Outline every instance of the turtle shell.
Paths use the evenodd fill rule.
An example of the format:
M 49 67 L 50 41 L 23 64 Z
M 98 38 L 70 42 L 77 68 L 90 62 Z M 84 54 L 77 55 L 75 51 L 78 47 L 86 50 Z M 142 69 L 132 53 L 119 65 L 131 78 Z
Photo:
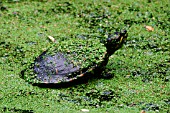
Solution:
M 28 81 L 32 83 L 54 83 L 69 82 L 74 80 L 85 75 L 87 73 L 92 72 L 93 74 L 93 69 L 95 69 L 99 63 L 103 61 L 104 54 L 106 51 L 106 47 L 98 40 L 94 39 L 90 39 L 86 40 L 76 38 L 70 40 L 64 41 L 58 44 L 55 44 L 50 48 L 46 51 L 45 51 L 39 56 L 35 59 L 34 64 L 27 69 L 22 72 L 23 75 L 24 73 L 24 78 Z
M 51 83 L 55 84 L 60 83 L 65 83 L 73 81 L 90 73 L 91 73 L 90 76 L 92 76 L 95 71 L 102 72 L 102 71 L 107 64 L 110 55 L 112 54 L 118 49 L 122 46 L 124 40 L 127 36 L 125 31 L 125 33 L 120 33 L 116 34 L 116 37 L 112 38 L 113 36 L 108 38 L 106 42 L 107 43 L 101 43 L 100 40 L 96 39 L 88 39 L 86 40 L 78 38 L 73 38 L 69 40 L 67 40 L 57 44 L 53 44 L 48 50 L 43 52 L 40 56 L 37 57 L 32 65 L 28 68 L 22 71 L 22 77 L 27 81 L 34 84 L 41 83 L 49 84 Z M 109 50 L 108 48 L 114 49 L 112 50 L 114 51 Z

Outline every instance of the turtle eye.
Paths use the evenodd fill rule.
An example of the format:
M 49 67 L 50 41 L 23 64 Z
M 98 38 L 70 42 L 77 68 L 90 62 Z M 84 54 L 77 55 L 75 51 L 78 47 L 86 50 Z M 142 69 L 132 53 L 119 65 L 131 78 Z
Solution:
M 123 33 L 127 33 L 127 30 L 123 30 Z
M 109 43 L 112 39 L 111 38 L 107 38 L 107 40 Z
M 122 30 L 120 33 L 121 36 L 124 36 L 127 32 L 127 30 Z

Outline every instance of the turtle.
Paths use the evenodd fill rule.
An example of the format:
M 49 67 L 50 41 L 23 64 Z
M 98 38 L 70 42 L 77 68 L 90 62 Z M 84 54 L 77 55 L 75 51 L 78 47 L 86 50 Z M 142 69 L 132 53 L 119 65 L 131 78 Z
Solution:
M 103 41 L 97 39 L 91 38 L 85 40 L 80 38 L 71 38 L 69 39 L 56 44 L 51 44 L 53 45 L 37 57 L 35 59 L 33 63 L 21 72 L 22 77 L 28 82 L 34 84 L 54 84 L 67 83 L 72 82 L 78 80 L 83 77 L 87 76 L 91 76 L 101 74 L 102 72 L 105 68 L 109 60 L 109 58 L 112 54 L 123 46 L 124 42 L 126 42 L 128 35 L 127 31 L 125 30 L 121 30 L 110 35 Z

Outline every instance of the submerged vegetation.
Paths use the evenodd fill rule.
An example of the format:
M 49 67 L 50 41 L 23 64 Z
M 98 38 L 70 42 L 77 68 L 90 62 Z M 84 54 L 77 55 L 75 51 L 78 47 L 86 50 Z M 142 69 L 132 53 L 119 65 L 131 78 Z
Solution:
M 123 1 L 125 0 L 104 0 L 100 1 L 92 0 L 84 1 L 78 0 L 74 1 L 38 0 L 30 0 L 26 1 L 22 0 L 3 0 L 0 3 L 0 81 L 1 85 L 0 90 L 0 112 L 26 112 L 30 113 L 35 112 L 41 112 L 45 113 L 50 112 L 82 112 L 82 109 L 87 109 L 91 112 L 112 112 L 125 112 L 138 113 L 142 110 L 149 112 L 159 112 L 166 113 L 170 112 L 170 57 L 169 59 L 170 51 L 170 4 L 168 0 L 139 0 L 135 1 L 129 0 Z M 121 29 L 126 29 L 129 35 L 126 43 L 123 47 L 110 57 L 110 59 L 105 71 L 103 74 L 108 73 L 114 77 L 107 79 L 101 78 L 91 79 L 82 84 L 77 85 L 65 88 L 41 88 L 30 84 L 21 79 L 20 74 L 23 69 L 29 64 L 33 63 L 35 58 L 39 56 L 44 51 L 51 47 L 52 43 L 47 38 L 49 35 L 55 38 L 57 43 L 76 38 L 99 40 L 102 42 L 108 35 L 120 30 Z

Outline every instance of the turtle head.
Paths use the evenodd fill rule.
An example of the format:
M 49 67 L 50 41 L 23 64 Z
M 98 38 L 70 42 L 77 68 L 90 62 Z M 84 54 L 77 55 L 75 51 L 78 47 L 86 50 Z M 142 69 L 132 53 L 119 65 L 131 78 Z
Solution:
M 107 53 L 111 55 L 117 50 L 122 47 L 123 43 L 127 41 L 126 40 L 128 36 L 128 34 L 126 30 L 124 30 L 120 32 L 116 32 L 113 34 L 108 36 L 108 37 L 105 42 L 105 45 L 107 49 Z

